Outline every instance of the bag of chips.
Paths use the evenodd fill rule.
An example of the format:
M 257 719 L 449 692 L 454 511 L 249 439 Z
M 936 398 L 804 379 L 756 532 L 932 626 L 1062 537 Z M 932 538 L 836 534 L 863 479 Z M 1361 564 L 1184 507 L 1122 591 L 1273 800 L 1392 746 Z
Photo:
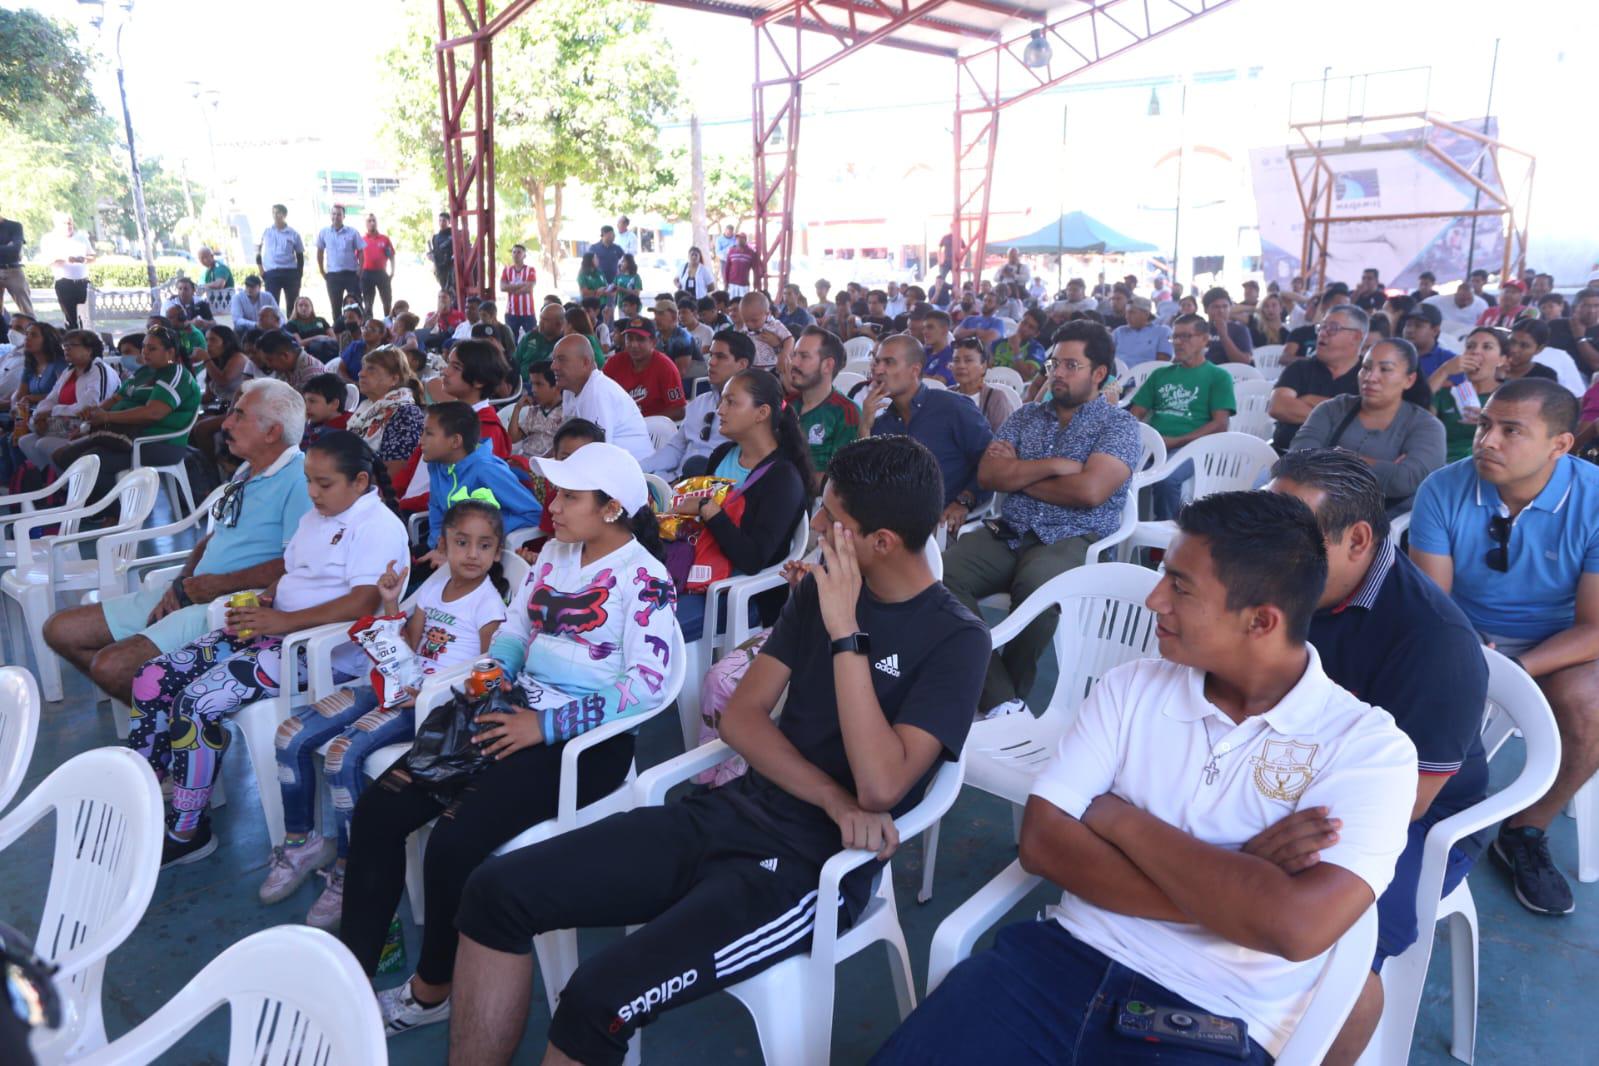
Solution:
M 371 674 L 372 686 L 382 708 L 391 708 L 411 698 L 422 683 L 424 675 L 424 662 L 405 640 L 406 614 L 383 616 L 366 616 L 355 622 L 349 629 L 350 638 L 358 643 L 375 664 Z
M 732 489 L 732 483 L 729 479 L 705 475 L 685 478 L 673 486 L 675 495 L 670 499 L 667 511 L 658 516 L 658 524 L 662 541 L 679 541 L 691 539 L 702 527 L 698 519 L 691 515 L 677 514 L 676 509 L 683 501 L 693 498 L 709 498 L 721 506 Z

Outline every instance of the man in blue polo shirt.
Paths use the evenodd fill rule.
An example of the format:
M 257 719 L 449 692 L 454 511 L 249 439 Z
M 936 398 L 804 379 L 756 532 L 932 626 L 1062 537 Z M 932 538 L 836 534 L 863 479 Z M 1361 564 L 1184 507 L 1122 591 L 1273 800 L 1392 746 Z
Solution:
M 1275 464 L 1270 489 L 1303 499 L 1315 514 L 1326 543 L 1329 575 L 1308 635 L 1329 678 L 1365 702 L 1389 711 L 1416 747 L 1419 776 L 1407 841 L 1391 882 L 1378 899 L 1379 933 L 1376 959 L 1361 995 L 1327 1061 L 1352 1063 L 1368 1043 L 1382 1012 L 1383 990 L 1379 973 L 1385 959 L 1401 954 L 1417 940 L 1416 895 L 1426 837 L 1433 825 L 1481 801 L 1487 794 L 1488 770 L 1480 732 L 1489 676 L 1474 628 L 1460 608 L 1404 555 L 1390 537 L 1382 490 L 1371 468 L 1355 453 L 1330 448 L 1291 452 Z M 1290 816 L 1244 847 L 1259 854 L 1268 841 L 1288 840 L 1308 859 L 1325 845 L 1339 811 L 1304 810 Z M 1486 844 L 1486 832 L 1459 842 L 1449 854 L 1442 891 L 1446 896 L 1465 876 Z
M 950 388 L 954 385 L 952 366 L 953 358 L 953 342 L 951 338 L 951 318 L 945 311 L 931 310 L 923 318 L 923 332 L 921 337 L 924 347 L 924 358 L 922 366 L 922 376 L 936 379 Z
M 956 339 L 974 336 L 982 341 L 986 350 L 991 351 L 994 345 L 1006 335 L 1004 322 L 998 317 L 998 296 L 991 291 L 982 297 L 981 313 L 967 313 L 953 332 Z
M 987 493 L 980 493 L 977 482 L 977 468 L 993 435 L 989 424 L 969 398 L 951 391 L 932 389 L 922 383 L 924 348 L 907 334 L 895 334 L 883 342 L 873 360 L 872 383 L 862 403 L 860 436 L 899 434 L 914 437 L 933 453 L 943 476 L 945 510 L 942 517 L 945 527 L 956 530 Z
M 1540 684 L 1555 714 L 1562 742 L 1562 762 L 1553 787 L 1534 804 L 1505 821 L 1491 847 L 1495 857 L 1510 870 L 1519 902 L 1539 914 L 1565 914 L 1575 907 L 1570 887 L 1550 856 L 1545 829 L 1599 766 L 1599 468 L 1568 455 L 1579 418 L 1576 398 L 1552 380 L 1524 378 L 1502 384 L 1482 411 L 1471 457 L 1436 470 L 1417 490 L 1410 532 L 1410 553 L 1416 564 L 1455 600 L 1483 639 L 1516 662 Z
M 236 591 L 263 588 L 284 575 L 284 552 L 302 517 L 310 508 L 300 444 L 306 422 L 302 395 L 282 380 L 259 378 L 245 383 L 223 425 L 232 451 L 244 461 L 213 508 L 214 530 L 194 546 L 179 576 L 167 585 L 64 610 L 47 620 L 43 635 L 51 648 L 86 675 L 114 699 L 130 704 L 131 679 L 146 661 L 189 644 L 207 632 L 207 603 Z

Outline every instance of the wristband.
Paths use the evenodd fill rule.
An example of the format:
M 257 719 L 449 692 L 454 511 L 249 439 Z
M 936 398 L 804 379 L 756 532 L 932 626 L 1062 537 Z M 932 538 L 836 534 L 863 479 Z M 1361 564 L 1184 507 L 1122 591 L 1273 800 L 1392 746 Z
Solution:
M 179 577 L 173 581 L 171 587 L 174 593 L 174 596 L 182 608 L 191 606 L 195 603 L 184 588 L 184 582 L 185 578 Z

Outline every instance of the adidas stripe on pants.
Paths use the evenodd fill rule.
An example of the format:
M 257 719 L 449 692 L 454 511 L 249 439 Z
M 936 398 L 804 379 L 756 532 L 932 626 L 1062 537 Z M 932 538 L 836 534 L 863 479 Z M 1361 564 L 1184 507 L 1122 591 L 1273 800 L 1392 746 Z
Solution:
M 692 795 L 681 802 L 614 815 L 594 825 L 484 863 L 469 879 L 456 921 L 459 931 L 491 949 L 527 955 L 533 935 L 554 929 L 644 926 L 585 959 L 562 993 L 548 1039 L 566 1055 L 592 1066 L 622 1062 L 633 1030 L 669 1009 L 746 979 L 809 947 L 816 912 L 819 866 L 791 854 L 716 792 Z M 840 927 L 848 925 L 841 906 Z

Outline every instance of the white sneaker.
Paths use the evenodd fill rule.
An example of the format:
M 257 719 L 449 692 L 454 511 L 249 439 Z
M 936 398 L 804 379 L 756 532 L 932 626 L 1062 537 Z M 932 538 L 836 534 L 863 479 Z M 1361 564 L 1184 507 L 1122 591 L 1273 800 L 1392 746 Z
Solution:
M 317 875 L 325 880 L 325 887 L 308 912 L 306 922 L 310 926 L 332 932 L 337 930 L 341 922 L 344 879 L 344 872 L 336 866 L 330 870 L 317 871 Z
M 1015 714 L 1026 714 L 1030 712 L 1022 699 L 1013 699 L 1003 702 L 979 714 L 979 720 L 991 720 Z
M 425 1007 L 416 1000 L 411 990 L 411 979 L 409 978 L 397 987 L 378 992 L 377 996 L 387 1036 L 393 1036 L 420 1026 L 447 1021 L 450 1015 L 450 1003 L 448 999 L 432 1007 Z
M 268 866 L 267 875 L 257 893 L 262 904 L 275 904 L 292 894 L 316 871 L 331 864 L 337 857 L 336 842 L 314 833 L 301 845 L 274 847 Z

